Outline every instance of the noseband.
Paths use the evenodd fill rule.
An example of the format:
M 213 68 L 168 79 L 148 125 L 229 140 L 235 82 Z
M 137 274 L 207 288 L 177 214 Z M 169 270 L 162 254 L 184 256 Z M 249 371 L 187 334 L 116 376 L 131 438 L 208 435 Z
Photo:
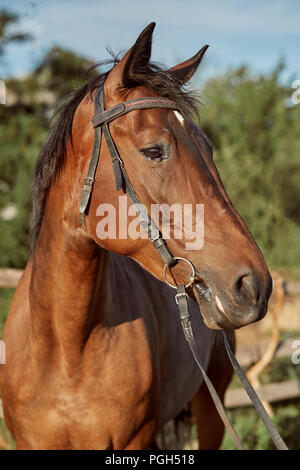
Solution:
M 140 224 L 147 234 L 149 239 L 160 255 L 165 263 L 163 271 L 164 280 L 171 287 L 177 290 L 175 297 L 183 330 L 187 341 L 220 416 L 238 449 L 245 450 L 228 417 L 221 401 L 214 387 L 201 363 L 193 333 L 190 314 L 188 308 L 186 288 L 192 285 L 196 279 L 195 268 L 189 260 L 179 257 L 174 257 L 155 222 L 151 219 L 146 209 L 142 204 L 132 185 L 125 169 L 124 163 L 117 149 L 109 129 L 109 123 L 121 116 L 135 110 L 161 108 L 179 110 L 175 102 L 162 97 L 138 98 L 121 103 L 105 111 L 104 84 L 96 90 L 94 98 L 94 116 L 92 120 L 95 131 L 94 145 L 88 171 L 83 188 L 80 206 L 80 223 L 85 226 L 85 217 L 88 213 L 91 196 L 100 154 L 102 135 L 102 131 L 111 156 L 117 191 L 122 189 L 128 196 L 135 208 L 138 215 Z M 260 400 L 237 361 L 230 347 L 226 332 L 224 331 L 224 342 L 230 360 L 240 380 L 266 427 L 269 434 L 277 449 L 284 450 L 288 449 L 264 408 Z M 167 269 L 172 274 L 171 269 L 179 262 L 186 262 L 192 271 L 187 284 L 178 285 L 172 275 L 175 285 L 171 284 L 167 279 Z

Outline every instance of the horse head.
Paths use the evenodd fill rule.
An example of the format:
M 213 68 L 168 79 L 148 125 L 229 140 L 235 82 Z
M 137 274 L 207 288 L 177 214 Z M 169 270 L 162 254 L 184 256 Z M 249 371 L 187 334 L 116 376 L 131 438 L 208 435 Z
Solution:
M 185 84 L 195 72 L 208 46 L 205 46 L 192 58 L 166 71 L 150 63 L 152 35 L 155 24 L 151 23 L 141 34 L 133 46 L 109 73 L 104 83 L 105 107 L 109 109 L 120 103 L 141 98 L 165 97 L 177 102 L 177 110 L 156 108 L 148 109 L 136 109 L 115 119 L 109 124 L 110 132 L 121 156 L 132 184 L 140 200 L 151 215 L 153 207 L 159 205 L 161 210 L 158 224 L 163 233 L 168 209 L 170 214 L 169 223 L 173 235 L 166 241 L 174 256 L 189 260 L 195 268 L 195 279 L 188 293 L 199 303 L 204 320 L 208 327 L 215 329 L 229 329 L 238 328 L 261 319 L 265 315 L 271 290 L 271 279 L 263 256 L 245 223 L 234 207 L 225 190 L 213 160 L 213 150 L 210 141 L 189 116 L 196 106 L 195 101 L 184 89 Z M 120 196 L 127 197 L 116 190 L 110 152 L 103 138 L 98 166 L 88 213 L 85 222 L 85 229 L 90 237 L 106 250 L 131 257 L 156 278 L 163 281 L 164 263 L 147 238 L 120 235 L 120 225 L 125 219 L 120 213 Z M 116 228 L 112 237 L 101 237 L 99 226 L 99 207 L 109 203 L 115 208 Z M 171 271 L 178 284 L 187 284 L 189 265 L 180 262 Z M 89 123 L 85 145 L 81 147 L 83 156 L 84 149 L 91 148 L 94 134 Z M 85 175 L 89 164 L 90 149 L 81 160 L 81 175 Z

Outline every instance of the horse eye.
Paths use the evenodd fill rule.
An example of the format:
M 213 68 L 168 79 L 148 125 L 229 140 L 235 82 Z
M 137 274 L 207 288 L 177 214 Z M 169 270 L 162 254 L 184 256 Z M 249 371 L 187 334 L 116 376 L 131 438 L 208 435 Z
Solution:
M 162 153 L 161 149 L 158 147 L 153 147 L 151 148 L 145 148 L 141 149 L 141 152 L 145 157 L 153 160 L 162 159 L 163 156 Z

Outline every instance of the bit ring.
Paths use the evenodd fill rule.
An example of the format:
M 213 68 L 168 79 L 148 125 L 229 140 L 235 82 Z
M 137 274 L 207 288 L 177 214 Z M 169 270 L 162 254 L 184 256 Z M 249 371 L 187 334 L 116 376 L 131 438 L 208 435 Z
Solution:
M 180 257 L 174 257 L 173 259 L 177 261 L 183 261 L 187 263 L 191 269 L 191 274 L 189 283 L 185 285 L 185 289 L 186 288 L 190 287 L 193 282 L 194 282 L 196 273 L 195 269 L 192 263 L 188 260 L 184 258 Z M 170 268 L 166 263 L 163 270 L 163 274 L 165 282 L 172 288 L 177 290 L 178 284 L 174 285 L 168 281 L 167 277 L 166 276 L 167 268 L 171 273 Z

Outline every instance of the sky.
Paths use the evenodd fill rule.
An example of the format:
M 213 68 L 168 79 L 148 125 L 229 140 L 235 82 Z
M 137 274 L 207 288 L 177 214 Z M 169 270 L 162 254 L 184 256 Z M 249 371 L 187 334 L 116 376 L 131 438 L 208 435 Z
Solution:
M 105 47 L 109 46 L 114 52 L 125 51 L 132 45 L 143 28 L 152 21 L 156 21 L 156 27 L 154 32 L 152 60 L 171 66 L 194 55 L 204 44 L 210 45 L 196 79 L 204 82 L 207 78 L 223 73 L 231 67 L 235 67 L 245 64 L 250 66 L 254 73 L 268 73 L 283 57 L 286 64 L 286 78 L 291 80 L 300 79 L 299 47 L 300 43 L 300 0 L 123 0 L 0 0 L 0 8 L 8 9 L 20 15 L 20 21 L 16 29 L 34 34 L 34 40 L 26 45 L 12 45 L 8 47 L 4 59 L 0 64 L 0 79 L 9 76 L 23 76 L 35 67 L 43 55 L 54 44 L 67 48 L 96 61 L 104 60 L 109 57 Z

